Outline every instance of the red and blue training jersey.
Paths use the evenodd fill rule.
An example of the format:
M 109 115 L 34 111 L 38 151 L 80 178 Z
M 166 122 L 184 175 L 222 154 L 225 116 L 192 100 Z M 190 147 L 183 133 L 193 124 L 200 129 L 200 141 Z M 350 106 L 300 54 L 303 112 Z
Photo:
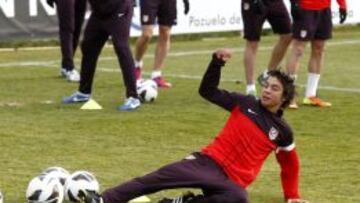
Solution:
M 274 114 L 263 107 L 258 99 L 253 96 L 246 96 L 241 94 L 218 89 L 221 72 L 221 68 L 225 63 L 214 56 L 205 74 L 200 87 L 199 92 L 204 98 L 231 112 L 231 114 L 222 130 L 221 130 L 212 143 L 202 149 L 202 152 L 216 161 L 233 181 L 242 187 L 245 188 L 253 182 L 257 176 L 265 160 L 271 152 L 277 151 L 276 157 L 281 167 L 281 175 L 284 193 L 286 199 L 299 198 L 298 187 L 298 179 L 299 165 L 294 143 L 292 130 L 282 117 L 282 110 Z

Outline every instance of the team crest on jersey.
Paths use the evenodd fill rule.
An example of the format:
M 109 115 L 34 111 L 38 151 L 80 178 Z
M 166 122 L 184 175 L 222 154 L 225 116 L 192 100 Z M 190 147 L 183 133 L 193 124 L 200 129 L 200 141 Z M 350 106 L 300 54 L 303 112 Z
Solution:
M 143 15 L 142 18 L 143 22 L 148 22 L 149 20 L 149 15 Z
M 307 35 L 307 30 L 301 30 L 300 34 L 301 38 L 305 38 Z
M 279 132 L 276 128 L 272 127 L 271 128 L 268 135 L 269 135 L 270 140 L 276 140 L 279 134 Z
M 246 10 L 249 10 L 250 8 L 250 4 L 248 3 L 244 3 L 243 7 L 245 11 Z

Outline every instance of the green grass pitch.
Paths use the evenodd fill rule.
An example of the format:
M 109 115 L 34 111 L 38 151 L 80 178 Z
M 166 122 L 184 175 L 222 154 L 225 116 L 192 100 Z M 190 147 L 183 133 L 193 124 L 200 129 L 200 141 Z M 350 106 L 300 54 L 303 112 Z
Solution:
M 163 73 L 173 84 L 173 88 L 166 90 L 160 90 L 156 103 L 143 105 L 138 111 L 126 113 L 116 111 L 116 106 L 124 102 L 124 89 L 116 58 L 111 48 L 104 49 L 99 62 L 94 85 L 93 98 L 103 106 L 104 110 L 94 111 L 79 110 L 80 105 L 64 105 L 60 102 L 62 97 L 72 94 L 77 88 L 78 84 L 68 83 L 59 77 L 59 49 L 0 51 L 0 189 L 5 195 L 5 203 L 14 203 L 25 202 L 25 190 L 30 179 L 49 166 L 61 166 L 71 171 L 78 170 L 87 170 L 95 173 L 103 190 L 133 177 L 142 175 L 168 163 L 182 158 L 191 152 L 196 151 L 210 142 L 219 131 L 228 117 L 228 113 L 200 98 L 197 92 L 201 77 L 207 66 L 212 51 L 221 47 L 229 47 L 235 50 L 234 56 L 224 69 L 220 87 L 235 91 L 245 91 L 244 82 L 234 82 L 238 80 L 244 81 L 243 55 L 244 40 L 239 37 L 224 37 L 226 38 L 189 41 L 174 41 Z M 334 32 L 334 37 L 327 46 L 319 93 L 321 97 L 332 102 L 334 107 L 325 109 L 300 106 L 299 110 L 286 112 L 285 116 L 294 129 L 296 142 L 301 161 L 301 175 L 300 184 L 302 196 L 314 203 L 353 203 L 360 202 L 360 178 L 359 174 L 360 146 L 360 28 L 353 28 Z M 251 203 L 283 203 L 278 166 L 272 154 L 266 162 L 259 177 L 248 189 Z M 257 61 L 258 73 L 263 70 L 269 59 L 271 48 L 277 40 L 276 36 L 267 36 L 262 39 Z M 303 85 L 306 81 L 306 66 L 309 54 L 308 48 L 301 64 L 298 83 L 300 99 L 304 93 Z M 152 43 L 145 61 L 145 77 L 149 76 L 153 58 L 154 43 Z M 155 202 L 164 196 L 171 196 L 179 194 L 180 190 L 161 192 L 150 196 Z M 76 62 L 79 68 L 79 53 Z

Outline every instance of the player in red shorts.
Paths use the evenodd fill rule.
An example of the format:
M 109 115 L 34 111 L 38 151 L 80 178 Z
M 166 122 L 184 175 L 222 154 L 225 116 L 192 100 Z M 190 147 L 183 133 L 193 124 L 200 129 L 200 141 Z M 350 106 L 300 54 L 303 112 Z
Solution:
M 311 45 L 311 50 L 310 59 L 308 65 L 308 79 L 305 93 L 305 97 L 302 104 L 320 107 L 330 107 L 332 103 L 321 100 L 317 95 L 318 84 L 320 79 L 320 74 L 322 67 L 325 45 L 326 41 L 332 37 L 332 27 L 331 0 L 314 1 L 312 0 L 291 0 L 291 11 L 293 18 L 293 39 L 292 46 L 287 65 L 287 71 L 294 79 L 296 78 L 300 60 L 303 55 L 306 46 L 310 41 Z M 340 23 L 342 23 L 346 20 L 347 12 L 346 0 L 336 0 L 339 5 Z M 293 101 L 289 108 L 298 108 L 296 101 Z

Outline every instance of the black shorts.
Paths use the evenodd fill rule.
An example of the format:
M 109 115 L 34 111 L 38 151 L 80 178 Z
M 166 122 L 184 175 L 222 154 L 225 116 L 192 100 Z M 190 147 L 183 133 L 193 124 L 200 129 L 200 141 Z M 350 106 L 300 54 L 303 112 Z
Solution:
M 153 25 L 157 23 L 160 25 L 170 26 L 178 24 L 177 23 L 177 1 L 175 0 L 140 0 L 140 8 L 141 12 L 140 19 L 142 25 Z
M 332 22 L 331 9 L 327 8 L 322 10 L 302 10 L 298 18 L 294 19 L 293 30 L 293 37 L 298 40 L 304 41 L 317 40 L 326 40 L 332 38 Z
M 259 41 L 261 34 L 263 25 L 266 19 L 270 24 L 274 33 L 281 34 L 287 34 L 291 33 L 291 21 L 290 16 L 287 10 L 283 1 L 281 0 L 264 0 L 266 7 L 266 12 L 262 15 L 257 14 L 252 11 L 251 4 L 252 0 L 242 0 L 241 11 L 242 9 L 242 15 L 244 27 L 244 38 L 251 41 Z

